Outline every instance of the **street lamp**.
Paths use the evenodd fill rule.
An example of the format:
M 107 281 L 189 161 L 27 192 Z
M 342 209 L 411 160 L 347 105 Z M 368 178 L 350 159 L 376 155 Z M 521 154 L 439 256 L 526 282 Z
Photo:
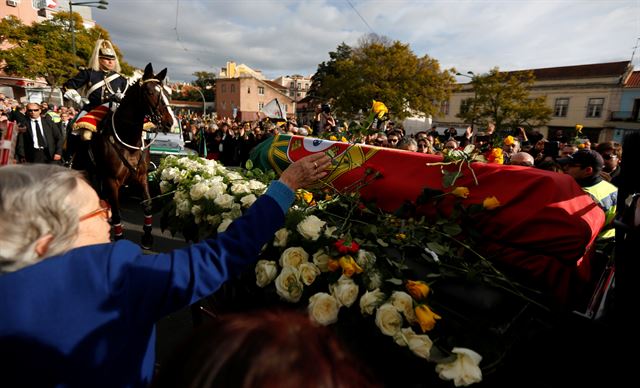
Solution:
M 471 124 L 472 133 L 471 144 L 475 143 L 476 132 L 474 126 L 475 117 L 477 112 L 476 111 L 477 90 L 475 85 L 473 82 L 475 81 L 475 77 L 476 77 L 475 73 L 471 71 L 468 71 L 467 74 L 457 73 L 456 72 L 456 76 L 460 76 L 469 78 L 473 87 L 474 92 L 473 103 L 472 113 Z
M 72 53 L 73 57 L 72 58 L 74 66 L 76 68 L 76 55 L 75 36 L 75 32 L 73 16 L 72 14 L 73 12 L 72 6 L 83 6 L 101 9 L 107 9 L 108 1 L 104 0 L 99 1 L 93 1 L 75 2 L 69 1 L 69 10 L 70 24 L 70 28 L 72 35 Z

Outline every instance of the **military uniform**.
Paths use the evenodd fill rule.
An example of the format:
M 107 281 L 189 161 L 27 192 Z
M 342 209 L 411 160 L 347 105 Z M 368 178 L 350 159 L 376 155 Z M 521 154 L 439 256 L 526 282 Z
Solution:
M 77 75 L 69 80 L 63 85 L 66 90 L 71 89 L 78 89 L 84 86 L 90 93 L 87 97 L 88 103 L 84 105 L 83 110 L 87 112 L 96 107 L 105 103 L 113 101 L 117 95 L 121 95 L 125 90 L 127 86 L 127 81 L 125 77 L 113 71 L 98 71 L 91 69 L 85 69 L 80 71 Z M 102 82 L 102 84 L 94 89 L 93 86 Z

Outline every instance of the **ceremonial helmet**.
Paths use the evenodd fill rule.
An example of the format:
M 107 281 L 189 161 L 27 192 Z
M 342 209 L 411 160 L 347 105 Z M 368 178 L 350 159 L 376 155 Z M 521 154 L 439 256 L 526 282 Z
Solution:
M 121 70 L 120 64 L 114 48 L 111 42 L 107 40 L 98 39 L 95 44 L 93 52 L 89 62 L 89 67 L 94 70 L 99 71 L 100 67 L 99 59 L 102 58 L 114 59 L 115 61 L 114 71 L 118 72 L 122 71 Z

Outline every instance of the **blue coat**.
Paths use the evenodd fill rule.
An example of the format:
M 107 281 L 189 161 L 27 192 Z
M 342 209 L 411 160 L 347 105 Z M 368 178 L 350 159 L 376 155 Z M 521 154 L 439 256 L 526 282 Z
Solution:
M 284 211 L 293 201 L 293 193 L 280 182 L 273 182 L 266 195 L 261 196 L 246 213 L 215 238 L 164 254 L 144 255 L 138 246 L 128 241 L 82 247 L 11 273 L 0 275 L 0 385 L 4 387 L 49 386 L 94 387 L 130 387 L 147 386 L 152 376 L 155 359 L 155 322 L 164 316 L 215 292 L 226 280 L 240 272 L 256 260 L 261 248 L 284 223 Z

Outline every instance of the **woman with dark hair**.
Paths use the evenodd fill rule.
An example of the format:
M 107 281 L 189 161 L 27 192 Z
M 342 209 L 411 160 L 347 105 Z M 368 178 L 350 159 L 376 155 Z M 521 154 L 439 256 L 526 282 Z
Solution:
M 197 388 L 222 387 L 335 388 L 342 387 L 380 387 L 364 367 L 347 353 L 330 330 L 326 327 L 313 324 L 306 315 L 288 311 L 263 311 L 247 314 L 230 314 L 198 329 L 161 369 L 152 388 L 186 387 Z

